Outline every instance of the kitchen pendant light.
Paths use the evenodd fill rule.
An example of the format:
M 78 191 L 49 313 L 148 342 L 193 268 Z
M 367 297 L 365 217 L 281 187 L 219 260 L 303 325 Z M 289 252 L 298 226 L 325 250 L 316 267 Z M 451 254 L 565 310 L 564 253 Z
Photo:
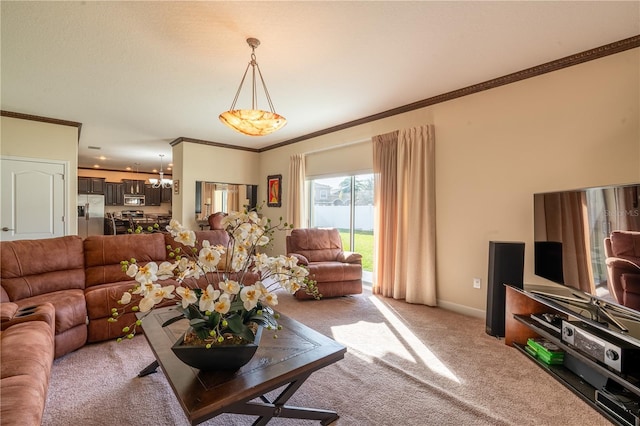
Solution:
M 255 56 L 255 49 L 260 45 L 260 41 L 255 38 L 248 38 L 246 41 L 252 49 L 251 60 L 248 64 L 241 81 L 232 104 L 230 110 L 221 114 L 219 118 L 223 123 L 232 129 L 241 133 L 252 136 L 264 136 L 280 129 L 286 124 L 287 120 L 283 117 L 275 112 L 271 99 Z M 251 109 L 235 109 L 236 104 L 249 69 L 251 66 L 252 94 L 252 102 Z M 257 108 L 256 82 L 256 69 L 262 85 L 271 111 L 266 111 Z
M 170 179 L 166 179 L 164 178 L 162 159 L 165 156 L 162 154 L 160 154 L 160 164 L 159 179 L 151 179 L 150 177 L 149 181 L 152 185 L 153 188 L 160 188 L 158 187 L 166 188 L 170 188 L 174 182 Z

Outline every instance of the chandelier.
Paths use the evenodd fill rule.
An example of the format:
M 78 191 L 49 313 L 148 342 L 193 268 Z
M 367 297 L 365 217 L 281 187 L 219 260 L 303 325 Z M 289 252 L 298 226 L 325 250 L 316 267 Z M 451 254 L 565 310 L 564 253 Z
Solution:
M 232 129 L 241 133 L 252 136 L 262 136 L 267 135 L 281 128 L 286 124 L 287 120 L 275 112 L 271 99 L 258 64 L 256 61 L 255 50 L 261 42 L 255 38 L 248 38 L 246 41 L 252 49 L 251 60 L 248 64 L 241 81 L 231 106 L 230 110 L 222 113 L 219 118 L 223 123 Z M 252 102 L 251 109 L 235 109 L 236 104 L 247 74 L 249 67 L 251 67 L 252 91 Z M 261 82 L 269 105 L 270 111 L 261 110 L 257 108 L 256 83 L 256 69 Z
M 165 188 L 170 188 L 174 182 L 170 179 L 166 179 L 163 177 L 164 173 L 163 172 L 162 159 L 164 156 L 164 154 L 160 154 L 160 164 L 159 179 L 154 179 L 150 178 L 149 180 L 152 185 L 153 188 L 158 188 L 160 187 Z

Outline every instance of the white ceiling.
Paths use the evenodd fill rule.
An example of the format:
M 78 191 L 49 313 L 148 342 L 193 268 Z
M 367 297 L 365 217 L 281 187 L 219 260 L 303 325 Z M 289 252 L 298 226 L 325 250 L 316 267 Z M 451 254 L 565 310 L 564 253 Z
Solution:
M 548 1 L 544 2 L 426 1 L 331 1 L 311 2 L 307 1 L 93 2 L 1 1 L 1 110 L 83 123 L 79 145 L 79 166 L 121 170 L 138 162 L 143 172 L 159 166 L 159 153 L 171 160 L 171 140 L 182 137 L 253 148 L 261 148 L 385 111 L 640 34 L 640 1 Z M 229 108 L 251 54 L 245 38 L 258 37 L 262 43 L 255 53 L 277 112 L 289 120 L 282 130 L 264 138 L 237 134 L 220 123 L 218 115 Z M 249 107 L 247 87 L 236 107 Z

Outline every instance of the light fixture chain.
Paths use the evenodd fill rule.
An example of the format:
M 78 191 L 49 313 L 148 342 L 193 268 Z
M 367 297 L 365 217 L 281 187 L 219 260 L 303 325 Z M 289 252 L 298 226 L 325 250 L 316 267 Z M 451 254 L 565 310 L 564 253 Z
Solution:
M 270 111 L 275 113 L 275 110 L 272 103 L 266 84 L 264 80 L 258 64 L 256 62 L 256 68 L 257 66 L 259 76 L 262 83 L 262 84 L 266 97 L 270 110 Z
M 246 68 L 235 96 L 231 106 L 230 110 L 234 110 L 235 108 L 236 103 L 238 99 L 245 80 L 248 70 L 251 65 L 251 62 L 249 62 Z

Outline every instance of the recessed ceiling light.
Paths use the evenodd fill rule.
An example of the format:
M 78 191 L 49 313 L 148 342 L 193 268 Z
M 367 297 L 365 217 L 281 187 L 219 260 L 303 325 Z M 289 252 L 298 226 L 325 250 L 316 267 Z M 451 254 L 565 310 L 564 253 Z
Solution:
M 102 160 L 106 160 L 106 157 L 104 156 L 100 156 L 99 159 Z
M 96 164 L 92 167 L 96 168 L 100 168 L 100 165 Z
M 131 171 L 133 169 L 129 166 L 127 167 L 126 168 L 127 171 Z

